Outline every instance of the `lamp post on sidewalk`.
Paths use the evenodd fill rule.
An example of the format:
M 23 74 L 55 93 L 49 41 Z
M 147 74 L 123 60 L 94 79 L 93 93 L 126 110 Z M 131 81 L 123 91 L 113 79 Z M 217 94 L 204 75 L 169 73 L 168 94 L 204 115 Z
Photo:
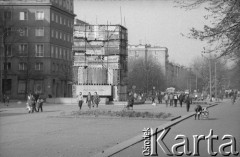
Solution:
M 209 89 L 210 95 L 210 101 L 212 101 L 212 97 L 211 99 L 212 95 L 212 79 L 211 74 L 212 76 L 211 71 L 211 58 L 209 58 L 205 57 L 202 53 L 202 57 L 206 58 L 209 62 L 209 78 L 210 78 L 209 82 L 209 86 L 210 90 Z

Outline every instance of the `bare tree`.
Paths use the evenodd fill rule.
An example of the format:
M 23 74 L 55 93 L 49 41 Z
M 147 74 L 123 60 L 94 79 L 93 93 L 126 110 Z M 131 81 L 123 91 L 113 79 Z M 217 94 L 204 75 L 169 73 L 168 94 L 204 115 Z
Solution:
M 130 89 L 133 85 L 136 86 L 136 90 L 144 91 L 149 91 L 155 86 L 157 90 L 164 90 L 166 85 L 165 82 L 165 77 L 162 71 L 162 67 L 155 62 L 154 61 L 151 57 L 149 57 L 147 62 L 142 58 L 138 59 L 133 62 L 129 62 L 129 68 L 130 66 L 128 77 L 128 84 Z
M 188 9 L 193 9 L 203 4 L 208 6 L 204 8 L 210 13 L 204 16 L 206 20 L 212 23 L 204 26 L 203 30 L 199 30 L 193 27 L 190 31 L 189 37 L 192 38 L 198 39 L 203 41 L 204 40 L 208 42 L 210 46 L 204 49 L 204 52 L 216 52 L 220 56 L 227 56 L 235 60 L 239 61 L 240 57 L 240 37 L 239 33 L 240 29 L 240 0 L 194 0 L 190 1 L 184 0 L 176 0 L 179 5 L 183 8 Z

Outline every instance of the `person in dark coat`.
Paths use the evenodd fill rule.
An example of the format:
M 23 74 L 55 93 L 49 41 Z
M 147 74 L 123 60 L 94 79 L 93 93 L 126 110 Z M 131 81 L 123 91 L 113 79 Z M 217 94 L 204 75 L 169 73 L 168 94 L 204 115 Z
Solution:
M 195 121 L 197 116 L 199 121 L 200 117 L 201 114 L 202 110 L 202 109 L 201 105 L 197 105 L 194 110 L 195 110 L 196 114 L 195 112 Z
M 132 92 L 130 92 L 128 98 L 128 102 L 127 109 L 133 108 L 131 109 L 133 109 L 134 100 L 134 96 Z
M 95 104 L 98 109 L 98 105 L 100 101 L 100 98 L 98 94 L 97 93 L 96 91 L 95 94 L 93 96 L 93 108 Z
M 189 112 L 191 101 L 191 99 L 188 93 L 185 97 L 185 100 L 187 112 Z
M 174 107 L 177 107 L 178 95 L 175 93 L 173 97 L 174 101 Z
M 91 109 L 92 101 L 92 96 L 90 92 L 89 91 L 87 98 L 86 97 L 86 102 L 88 105 L 89 109 Z
M 163 96 L 160 91 L 158 94 L 158 100 L 161 105 L 162 103 Z
M 180 106 L 182 107 L 182 104 L 184 100 L 184 96 L 182 92 L 181 94 L 180 94 L 178 99 L 179 99 Z
M 39 112 L 41 108 L 41 112 L 43 112 L 43 107 L 42 109 L 44 100 L 40 97 L 38 97 L 37 104 L 37 112 Z
M 34 111 L 37 112 L 36 106 L 36 102 L 34 94 L 31 94 L 30 99 L 31 99 L 32 107 L 32 114 Z

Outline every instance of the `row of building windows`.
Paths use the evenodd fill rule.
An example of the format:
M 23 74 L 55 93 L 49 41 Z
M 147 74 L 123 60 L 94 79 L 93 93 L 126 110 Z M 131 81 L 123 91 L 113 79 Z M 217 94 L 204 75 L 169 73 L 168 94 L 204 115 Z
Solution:
M 54 2 L 65 9 L 72 11 L 73 11 L 73 2 L 70 0 L 71 1 L 67 0 L 53 0 L 53 2 Z
M 54 38 L 69 42 L 73 42 L 73 38 L 72 35 L 68 34 L 65 33 L 58 30 L 56 30 L 52 29 L 51 32 L 51 37 Z
M 51 48 L 51 57 L 53 58 L 57 58 L 61 59 L 70 60 L 72 59 L 71 51 L 70 49 L 66 49 L 62 47 L 52 45 Z
M 40 10 L 36 11 L 35 12 L 35 20 L 44 20 L 44 11 Z M 19 14 L 19 20 L 24 21 L 24 20 L 28 20 L 28 11 L 20 11 Z M 9 11 L 4 11 L 4 19 L 7 20 L 12 20 L 13 14 L 12 16 L 12 11 L 7 10 Z
M 69 67 L 65 64 L 59 64 L 53 63 L 52 67 L 52 71 L 55 72 L 57 72 L 62 71 L 66 73 L 70 72 L 70 67 Z M 20 62 L 18 65 L 18 70 L 21 71 L 26 71 L 28 66 L 26 62 Z M 42 62 L 38 62 L 34 64 L 34 70 L 39 71 L 43 71 L 43 64 Z M 8 64 L 4 64 L 4 69 L 6 70 L 10 70 L 12 69 L 12 65 L 11 62 L 6 63 Z
M 66 48 L 52 45 L 51 48 L 51 58 L 55 58 L 67 60 L 71 60 L 72 55 L 71 54 L 71 50 Z M 35 47 L 35 57 L 44 57 L 44 44 L 36 44 Z M 18 55 L 20 56 L 24 56 L 28 54 L 28 44 L 19 44 L 18 47 Z M 7 56 L 13 56 L 12 51 L 12 45 L 8 44 L 4 47 L 6 48 Z
M 62 25 L 64 25 L 72 28 L 73 26 L 73 21 L 70 20 L 66 18 L 61 16 L 62 15 L 55 14 L 53 11 L 51 14 L 51 21 L 58 23 Z
M 73 27 L 73 21 L 72 21 L 69 19 L 53 13 L 51 15 L 51 21 L 53 21 L 60 24 L 65 25 L 71 28 Z M 35 20 L 44 20 L 45 18 L 44 11 L 43 11 L 40 10 L 35 12 Z M 29 16 L 28 18 L 28 11 L 20 11 L 19 14 L 19 20 L 22 21 L 28 20 Z M 11 11 L 4 11 L 4 19 L 7 20 L 12 20 L 12 16 L 13 16 Z
M 43 63 L 42 62 L 38 62 L 34 64 L 34 70 L 38 71 L 42 71 L 43 69 Z M 18 70 L 23 71 L 27 70 L 27 63 L 24 62 L 20 62 L 18 66 Z M 8 64 L 4 64 L 4 69 L 7 70 L 11 70 L 12 66 L 11 62 L 6 63 Z
M 52 29 L 51 32 L 51 37 L 54 38 L 65 41 L 69 42 L 73 42 L 73 38 L 72 35 L 65 33 L 61 31 Z M 43 37 L 44 35 L 44 27 L 38 27 L 36 28 L 35 29 L 35 36 L 38 37 Z M 26 27 L 22 27 L 24 28 L 19 29 L 19 36 L 25 37 L 28 36 L 28 28 Z M 8 27 L 7 29 L 6 27 L 6 32 L 8 36 L 10 36 L 14 29 L 10 27 Z
M 60 72 L 61 71 L 65 73 L 66 74 L 70 72 L 70 67 L 69 67 L 65 64 L 61 64 L 53 63 L 52 66 L 52 71 L 55 72 Z

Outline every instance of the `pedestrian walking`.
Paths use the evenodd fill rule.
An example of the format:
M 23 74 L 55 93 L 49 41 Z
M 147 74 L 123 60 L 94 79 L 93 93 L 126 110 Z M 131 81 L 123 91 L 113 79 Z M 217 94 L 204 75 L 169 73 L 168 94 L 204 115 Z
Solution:
M 177 107 L 178 95 L 175 93 L 173 97 L 174 101 L 174 107 Z
M 166 104 L 166 107 L 168 107 L 169 100 L 169 96 L 167 92 L 164 97 L 164 100 Z
M 90 92 L 89 92 L 87 97 L 86 102 L 88 105 L 89 109 L 91 109 L 92 101 L 92 96 Z
M 182 108 L 182 104 L 184 100 L 184 95 L 185 94 L 181 93 L 178 98 L 179 100 L 180 105 Z
M 5 93 L 3 96 L 3 101 L 5 107 L 5 105 L 8 106 L 9 104 L 9 95 L 8 97 Z
M 173 93 L 170 93 L 169 98 L 170 102 L 170 106 L 173 106 Z
M 190 107 L 191 99 L 188 93 L 185 97 L 185 100 L 187 112 L 189 112 Z
M 133 111 L 134 97 L 134 96 L 132 92 L 129 92 L 128 99 L 128 103 L 126 108 L 128 109 L 132 108 Z
M 30 99 L 31 99 L 32 107 L 32 114 L 34 111 L 37 112 L 36 106 L 36 102 L 35 97 L 33 94 L 31 94 Z
M 77 95 L 78 107 L 79 105 L 79 112 L 81 110 L 83 102 L 83 97 L 82 92 L 79 92 L 79 95 Z
M 26 108 L 28 111 L 28 113 L 31 113 L 32 109 L 32 97 L 30 93 L 29 93 L 27 97 L 27 101 L 26 106 L 27 104 Z
M 158 100 L 160 104 L 162 104 L 162 100 L 163 96 L 161 92 L 159 92 L 158 95 Z
M 95 104 L 98 109 L 98 105 L 100 101 L 100 98 L 98 94 L 97 93 L 96 91 L 93 96 L 93 106 L 94 108 Z
M 43 104 L 44 100 L 39 96 L 36 104 L 38 105 L 36 105 L 37 109 L 37 113 L 38 112 L 41 110 L 42 113 L 43 111 Z

